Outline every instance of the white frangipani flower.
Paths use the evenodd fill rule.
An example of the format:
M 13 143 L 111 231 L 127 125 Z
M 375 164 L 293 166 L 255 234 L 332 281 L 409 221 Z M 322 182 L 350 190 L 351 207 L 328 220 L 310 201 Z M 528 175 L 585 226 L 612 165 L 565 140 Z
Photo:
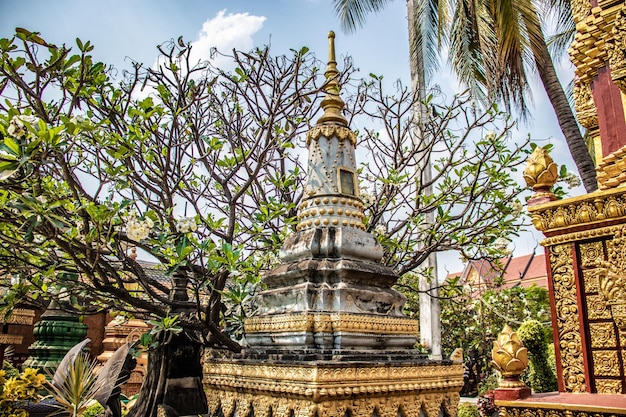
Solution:
M 182 218 L 177 220 L 176 226 L 176 230 L 180 233 L 196 232 L 197 228 L 196 221 L 195 222 L 195 217 L 184 217 Z
M 490 130 L 485 133 L 484 138 L 485 140 L 490 142 L 495 140 L 496 138 L 496 132 Z
M 130 212 L 126 219 L 126 233 L 129 239 L 133 240 L 138 241 L 145 239 L 149 236 L 151 230 L 154 225 L 153 221 L 148 218 L 144 220 L 138 219 L 135 212 Z

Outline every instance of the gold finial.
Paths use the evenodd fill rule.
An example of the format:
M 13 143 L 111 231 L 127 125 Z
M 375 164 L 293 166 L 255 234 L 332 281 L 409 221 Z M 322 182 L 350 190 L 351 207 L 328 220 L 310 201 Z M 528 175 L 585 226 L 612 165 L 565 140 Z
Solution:
M 334 31 L 329 31 L 328 37 L 329 43 L 329 55 L 328 62 L 331 63 L 331 62 L 336 64 L 335 46 L 334 43 L 335 35 Z
M 331 30 L 328 35 L 329 47 L 328 63 L 327 68 L 324 74 L 326 79 L 326 84 L 325 89 L 326 95 L 321 103 L 321 107 L 324 111 L 324 113 L 317 122 L 318 125 L 330 122 L 341 124 L 347 127 L 347 121 L 341 112 L 345 104 L 339 96 L 341 88 L 338 81 L 339 72 L 337 67 L 334 40 L 336 34 Z
M 523 176 L 528 186 L 532 187 L 536 191 L 529 201 L 529 205 L 534 205 L 549 201 L 554 201 L 556 197 L 551 190 L 558 178 L 558 174 L 557 165 L 546 150 L 541 147 L 537 146 L 528 159 L 526 168 L 524 169 Z
M 528 364 L 527 349 L 510 326 L 505 325 L 503 329 L 498 336 L 497 340 L 493 342 L 492 357 L 492 364 L 501 374 L 504 379 L 499 385 L 503 388 L 519 388 L 527 386 L 519 379 L 520 374 L 524 371 Z

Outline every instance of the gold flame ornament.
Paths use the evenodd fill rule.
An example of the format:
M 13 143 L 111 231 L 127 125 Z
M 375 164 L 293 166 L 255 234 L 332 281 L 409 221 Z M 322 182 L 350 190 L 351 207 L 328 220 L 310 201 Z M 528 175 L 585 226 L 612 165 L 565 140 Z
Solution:
M 551 190 L 558 178 L 558 167 L 549 154 L 544 148 L 537 146 L 528 158 L 526 168 L 524 169 L 523 176 L 528 186 L 533 188 L 535 193 L 530 200 L 535 200 L 535 204 L 550 201 L 556 200 L 556 197 Z
M 503 329 L 499 334 L 497 340 L 493 342 L 492 357 L 492 363 L 501 374 L 504 379 L 499 385 L 503 388 L 514 388 L 527 386 L 521 381 L 519 381 L 519 375 L 524 371 L 528 364 L 528 353 L 526 348 L 508 324 Z

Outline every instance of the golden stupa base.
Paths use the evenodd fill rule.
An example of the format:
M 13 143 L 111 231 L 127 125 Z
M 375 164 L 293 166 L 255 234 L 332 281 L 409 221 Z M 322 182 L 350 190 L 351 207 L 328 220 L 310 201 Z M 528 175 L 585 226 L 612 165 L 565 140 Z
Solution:
M 210 415 L 221 415 L 225 417 L 248 416 L 252 410 L 254 417 L 290 417 L 293 412 L 293 417 L 369 417 L 373 416 L 388 417 L 420 417 L 456 416 L 460 389 L 463 385 L 463 370 L 461 364 L 448 361 L 432 361 L 422 358 L 411 361 L 405 353 L 401 360 L 390 353 L 385 361 L 384 353 L 363 353 L 361 358 L 358 353 L 338 357 L 293 352 L 295 356 L 280 354 L 261 362 L 259 357 L 244 359 L 222 359 L 214 357 L 205 358 L 204 382 L 206 387 Z M 361 360 L 346 360 L 346 356 L 353 356 Z

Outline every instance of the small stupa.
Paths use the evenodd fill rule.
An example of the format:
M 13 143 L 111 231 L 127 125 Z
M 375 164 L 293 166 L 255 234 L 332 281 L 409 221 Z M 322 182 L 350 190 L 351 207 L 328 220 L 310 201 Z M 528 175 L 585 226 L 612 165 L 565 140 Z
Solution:
M 306 136 L 309 156 L 305 194 L 299 207 L 296 233 L 287 238 L 280 254 L 281 264 L 262 278 L 266 289 L 257 296 L 258 313 L 243 323 L 248 347 L 238 355 L 210 354 L 205 358 L 205 375 L 210 412 L 228 417 L 249 415 L 252 410 L 255 417 L 310 416 L 364 417 L 389 415 L 411 417 L 455 416 L 463 380 L 462 364 L 449 361 L 432 361 L 414 349 L 418 334 L 418 322 L 403 315 L 404 296 L 391 288 L 398 278 L 392 269 L 382 264 L 383 249 L 374 236 L 365 230 L 363 204 L 360 199 L 355 155 L 356 137 L 342 114 L 344 103 L 341 98 L 334 44 L 335 33 L 330 32 L 325 97 L 321 103 L 323 114 Z

